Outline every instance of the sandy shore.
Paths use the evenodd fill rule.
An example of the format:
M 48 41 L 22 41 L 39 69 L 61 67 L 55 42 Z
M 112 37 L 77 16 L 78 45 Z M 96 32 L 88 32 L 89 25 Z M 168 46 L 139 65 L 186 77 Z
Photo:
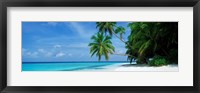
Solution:
M 113 71 L 143 71 L 148 72 L 146 71 L 153 72 L 151 71 L 156 72 L 161 72 L 159 71 L 167 72 L 178 71 L 178 65 L 172 64 L 174 65 L 170 65 L 164 66 L 156 67 L 145 65 L 124 65 L 120 66 Z
M 116 72 L 120 71 L 129 72 L 129 71 L 138 72 L 177 72 L 178 70 L 178 65 L 176 64 L 172 64 L 164 66 L 155 67 L 155 66 L 144 65 L 132 64 L 123 63 L 120 63 L 112 65 L 102 67 L 101 69 L 93 69 L 95 70 L 91 69 L 85 69 L 80 71 L 106 71 L 104 72 L 111 71 L 118 71 Z

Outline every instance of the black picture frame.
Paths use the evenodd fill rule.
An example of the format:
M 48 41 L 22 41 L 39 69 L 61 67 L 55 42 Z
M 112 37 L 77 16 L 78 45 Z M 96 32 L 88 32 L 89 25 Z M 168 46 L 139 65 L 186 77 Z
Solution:
M 199 86 L 200 82 L 199 73 L 200 68 L 199 59 L 200 59 L 198 56 L 200 52 L 199 46 L 200 34 L 199 32 L 200 28 L 200 0 L 3 0 L 0 3 L 0 56 L 0 91 L 3 93 L 80 93 L 84 92 L 95 93 L 106 93 L 110 92 L 121 93 L 151 93 L 149 92 L 156 93 L 169 93 L 167 92 L 174 93 L 200 93 Z M 194 53 L 193 60 L 194 65 L 193 66 L 193 70 L 194 76 L 193 80 L 194 86 L 188 87 L 190 86 L 151 86 L 135 86 L 131 87 L 121 86 L 86 86 L 88 87 L 80 86 L 75 87 L 71 86 L 66 87 L 52 86 L 39 86 L 35 87 L 27 86 L 7 86 L 7 7 L 69 7 L 67 6 L 74 7 L 89 7 L 87 6 L 95 7 L 126 7 L 193 7 L 193 20 L 194 24 L 193 29 L 193 44 L 194 42 L 193 48 L 194 46 L 193 53 Z

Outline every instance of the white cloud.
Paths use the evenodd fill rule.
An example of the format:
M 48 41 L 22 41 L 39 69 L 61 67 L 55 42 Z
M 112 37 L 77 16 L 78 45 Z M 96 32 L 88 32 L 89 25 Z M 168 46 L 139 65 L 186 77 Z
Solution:
M 116 52 L 114 53 L 125 54 L 126 52 L 126 50 L 124 49 L 120 49 L 122 50 L 118 49 L 114 51 Z
M 43 53 L 45 53 L 45 50 L 43 49 L 38 49 L 38 52 Z
M 61 48 L 62 46 L 58 44 L 59 45 L 54 45 L 54 48 Z
M 38 53 L 39 52 L 33 52 L 32 55 L 32 57 L 37 57 Z
M 22 48 L 22 52 L 23 50 L 24 52 L 28 50 L 24 48 Z
M 57 53 L 55 57 L 62 57 L 66 55 L 66 54 L 62 52 L 58 52 L 60 53 Z
M 37 51 L 33 51 L 35 52 L 31 51 L 27 50 L 29 49 L 22 48 L 22 55 L 27 57 L 34 58 L 39 57 L 37 56 L 44 57 L 49 57 L 53 56 L 53 55 L 52 51 L 48 51 L 44 49 L 40 48 L 41 49 L 37 49 Z
M 38 56 L 38 52 L 34 52 L 26 51 L 28 52 L 24 52 L 23 56 L 27 56 L 33 58 L 37 57 Z
M 48 52 L 44 54 L 46 55 L 44 56 L 49 57 L 53 55 L 53 53 L 49 52 Z
M 27 53 L 24 54 L 30 56 L 31 56 L 32 53 L 31 52 L 27 52 Z
M 22 55 L 25 55 L 27 50 L 28 49 L 22 48 Z
M 38 51 L 42 56 L 49 57 L 53 55 L 53 53 L 51 52 L 49 52 L 43 49 L 38 49 Z

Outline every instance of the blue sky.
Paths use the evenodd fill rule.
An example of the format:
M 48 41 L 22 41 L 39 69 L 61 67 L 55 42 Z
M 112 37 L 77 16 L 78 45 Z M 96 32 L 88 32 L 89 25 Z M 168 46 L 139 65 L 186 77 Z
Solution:
M 50 62 L 55 61 L 98 61 L 98 58 L 94 55 L 92 58 L 89 53 L 90 48 L 88 44 L 93 41 L 89 38 L 93 35 L 99 31 L 96 27 L 96 22 L 22 22 L 22 61 L 25 62 L 42 62 L 46 61 Z M 126 50 L 125 48 L 125 44 L 123 43 L 117 38 L 113 35 L 112 40 L 116 53 L 118 53 L 125 54 Z M 127 27 L 128 23 L 126 22 L 117 22 L 117 26 L 122 26 L 126 28 L 126 34 L 122 35 L 126 41 L 129 33 L 130 35 L 130 29 Z M 126 61 L 127 57 L 126 56 L 114 55 L 110 55 L 110 57 L 109 61 Z M 104 57 L 102 57 L 102 61 L 105 61 Z

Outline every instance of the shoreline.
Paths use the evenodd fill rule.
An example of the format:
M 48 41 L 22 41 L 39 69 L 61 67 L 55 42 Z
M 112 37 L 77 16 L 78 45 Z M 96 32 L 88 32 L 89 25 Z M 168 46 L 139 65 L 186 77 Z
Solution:
M 117 62 L 113 64 L 104 64 L 105 62 L 103 63 L 98 63 L 96 66 L 96 63 L 92 64 L 89 63 L 89 65 L 85 64 L 85 63 L 79 66 L 75 64 L 65 64 L 59 63 L 58 65 L 52 64 L 39 64 L 41 63 L 35 64 L 36 63 L 30 64 L 23 64 L 24 67 L 26 65 L 30 67 L 24 69 L 23 71 L 64 71 L 81 72 L 175 72 L 179 71 L 178 66 L 178 64 L 171 64 L 164 66 L 150 66 L 147 64 L 140 64 L 132 63 L 134 64 L 126 63 L 119 63 Z M 43 68 L 47 68 L 48 69 L 43 69 Z M 26 70 L 27 69 L 29 70 Z
M 177 72 L 179 71 L 178 66 L 178 64 L 171 64 L 164 66 L 154 67 L 156 66 L 150 66 L 146 64 L 132 64 L 122 63 L 118 63 L 116 64 L 115 64 L 107 66 L 103 66 L 102 69 L 89 69 L 75 70 L 77 71 L 90 72 L 88 71 L 97 72 L 101 71 L 106 72 Z

